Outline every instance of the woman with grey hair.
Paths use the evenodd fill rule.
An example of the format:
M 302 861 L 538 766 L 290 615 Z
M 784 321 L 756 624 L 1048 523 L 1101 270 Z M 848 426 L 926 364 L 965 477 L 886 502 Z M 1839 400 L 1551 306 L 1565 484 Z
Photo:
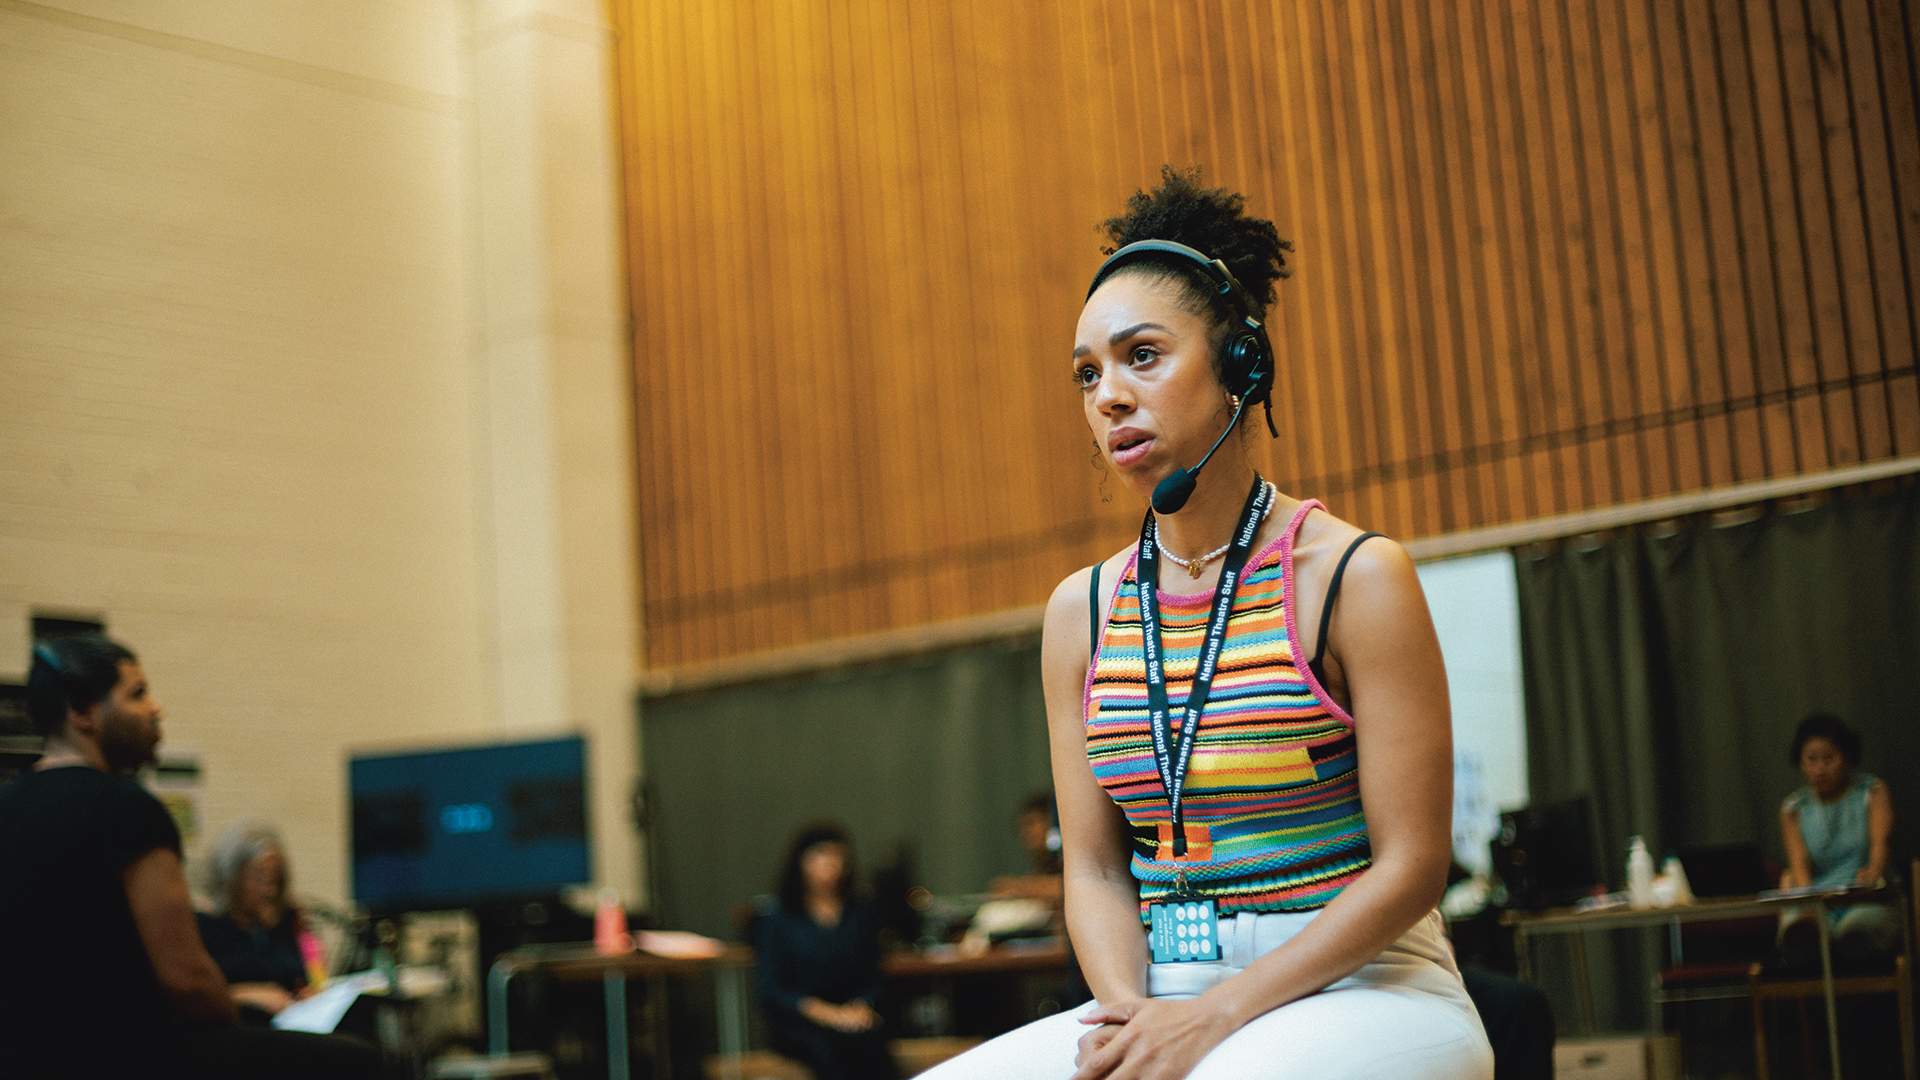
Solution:
M 210 849 L 203 875 L 204 892 L 214 911 L 198 913 L 199 929 L 208 951 L 227 978 L 233 998 L 246 1022 L 264 1025 L 277 1013 L 308 992 L 308 982 L 299 942 L 300 914 L 289 902 L 289 867 L 284 843 L 271 824 L 243 821 L 230 826 Z

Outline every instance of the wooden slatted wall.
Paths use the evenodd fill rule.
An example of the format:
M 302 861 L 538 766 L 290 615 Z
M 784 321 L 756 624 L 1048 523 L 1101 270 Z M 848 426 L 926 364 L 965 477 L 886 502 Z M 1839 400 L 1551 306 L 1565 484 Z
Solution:
M 1320 497 L 1347 519 L 1408 539 L 1920 452 L 1914 309 L 1920 205 L 1913 18 L 1900 0 L 728 0 L 618 0 L 634 323 L 646 664 L 652 670 L 1037 604 L 1063 574 L 1130 541 L 1141 506 L 1098 470 L 1068 375 L 1072 328 L 1102 241 L 1093 226 L 1168 164 L 1198 164 L 1298 243 L 1297 270 L 1272 315 L 1286 411 L 1279 441 L 1254 440 L 1255 461 L 1291 494 Z

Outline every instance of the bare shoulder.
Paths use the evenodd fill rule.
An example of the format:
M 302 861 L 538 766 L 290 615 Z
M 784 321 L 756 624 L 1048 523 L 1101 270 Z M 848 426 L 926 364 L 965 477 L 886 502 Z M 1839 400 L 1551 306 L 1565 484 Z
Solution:
M 1355 593 L 1371 593 L 1377 589 L 1393 592 L 1412 586 L 1417 592 L 1418 580 L 1414 562 L 1400 543 L 1378 533 L 1356 547 L 1353 543 L 1369 532 L 1322 509 L 1315 509 L 1303 520 L 1294 548 L 1295 578 L 1303 597 L 1322 597 L 1339 562 L 1352 549 L 1342 576 L 1341 595 L 1343 604 Z
M 1090 628 L 1094 610 L 1089 597 L 1095 565 L 1100 571 L 1100 594 L 1098 610 L 1103 615 L 1109 606 L 1133 548 L 1127 547 L 1093 566 L 1084 567 L 1068 575 L 1054 589 L 1046 606 L 1043 624 L 1043 662 L 1051 666 L 1054 657 L 1076 659 L 1082 671 L 1090 660 Z

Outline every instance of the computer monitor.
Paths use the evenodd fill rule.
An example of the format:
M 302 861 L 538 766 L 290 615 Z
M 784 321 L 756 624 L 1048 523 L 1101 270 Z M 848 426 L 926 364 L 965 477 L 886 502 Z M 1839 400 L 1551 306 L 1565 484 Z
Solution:
M 584 739 L 577 737 L 411 753 L 355 755 L 348 764 L 352 818 L 352 887 L 355 900 L 373 913 L 447 909 L 554 896 L 565 887 L 592 880 L 586 807 Z
M 1600 887 L 1607 880 L 1597 855 L 1592 797 L 1583 795 L 1565 799 L 1537 803 L 1502 815 L 1502 832 L 1493 845 L 1495 867 L 1508 889 L 1513 907 L 1527 909 L 1569 905 Z

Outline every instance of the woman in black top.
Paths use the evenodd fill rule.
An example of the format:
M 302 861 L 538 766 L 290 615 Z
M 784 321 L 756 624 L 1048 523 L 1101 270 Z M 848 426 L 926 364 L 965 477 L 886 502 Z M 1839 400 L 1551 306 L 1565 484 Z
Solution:
M 756 984 L 776 1050 L 807 1063 L 819 1080 L 892 1080 L 896 1075 L 876 1008 L 882 990 L 877 922 L 872 903 L 854 894 L 851 840 L 837 824 L 819 823 L 802 828 L 790 844 L 777 885 L 778 904 L 757 917 L 752 938 L 756 953 Z
M 204 889 L 216 912 L 198 912 L 199 929 L 208 951 L 227 979 L 232 997 L 245 1022 L 265 1027 L 273 1016 L 306 993 L 308 984 L 299 944 L 299 913 L 288 904 L 289 868 L 284 846 L 276 831 L 263 823 L 242 823 L 231 826 L 212 848 L 204 876 Z

